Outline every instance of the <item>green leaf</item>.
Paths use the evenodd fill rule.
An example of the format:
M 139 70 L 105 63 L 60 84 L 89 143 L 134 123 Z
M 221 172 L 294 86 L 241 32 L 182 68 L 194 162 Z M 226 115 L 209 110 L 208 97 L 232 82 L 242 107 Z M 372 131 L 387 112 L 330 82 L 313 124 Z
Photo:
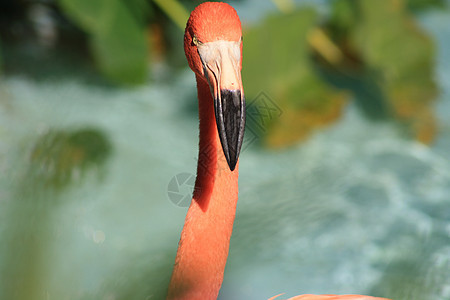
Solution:
M 363 59 L 381 86 L 387 97 L 393 115 L 409 128 L 408 130 L 420 140 L 430 142 L 435 130 L 435 125 L 431 110 L 431 105 L 437 94 L 437 87 L 433 77 L 434 71 L 434 45 L 428 35 L 421 30 L 413 18 L 407 13 L 405 1 L 395 0 L 359 0 L 359 9 L 360 21 L 354 31 L 355 42 Z
M 146 26 L 147 22 L 147 18 L 151 17 L 152 11 L 152 10 L 148 0 L 126 0 L 128 1 L 124 1 L 124 3 L 133 17 L 138 23 L 142 27 Z
M 279 147 L 294 143 L 306 137 L 316 128 L 335 120 L 338 116 L 345 102 L 346 95 L 323 82 L 316 73 L 312 64 L 307 38 L 308 34 L 315 28 L 318 21 L 318 14 L 312 9 L 304 8 L 285 15 L 277 15 L 269 17 L 260 26 L 252 28 L 244 33 L 243 64 L 242 73 L 246 96 L 250 100 L 263 91 L 282 111 L 280 117 L 264 120 L 264 130 L 267 134 L 265 140 L 266 144 L 273 147 Z
M 328 21 L 329 25 L 328 27 L 332 32 L 335 39 L 340 39 L 345 38 L 345 36 L 355 25 L 357 21 L 357 7 L 352 0 L 334 0 L 331 5 L 331 13 L 330 18 Z
M 61 7 L 66 14 L 71 19 L 90 35 L 92 50 L 98 66 L 102 73 L 117 83 L 128 84 L 136 84 L 143 83 L 146 78 L 148 64 L 147 59 L 149 53 L 143 20 L 148 10 L 142 8 L 144 4 L 144 0 L 135 0 L 131 2 L 126 2 L 119 0 L 60 0 Z M 129 8 L 134 6 L 134 10 Z M 142 12 L 136 15 L 138 11 Z
M 101 132 L 94 128 L 86 128 L 72 131 L 51 131 L 39 137 L 34 146 L 30 156 L 30 169 L 27 174 L 33 175 L 33 179 L 37 185 L 60 189 L 66 188 L 73 180 L 73 175 L 77 171 L 83 174 L 89 169 L 93 167 L 99 168 L 105 163 L 111 152 L 111 144 L 107 137 Z
M 445 4 L 445 0 L 408 0 L 407 2 L 408 8 L 414 11 L 417 11 L 435 7 L 438 8 L 444 8 L 446 3 Z

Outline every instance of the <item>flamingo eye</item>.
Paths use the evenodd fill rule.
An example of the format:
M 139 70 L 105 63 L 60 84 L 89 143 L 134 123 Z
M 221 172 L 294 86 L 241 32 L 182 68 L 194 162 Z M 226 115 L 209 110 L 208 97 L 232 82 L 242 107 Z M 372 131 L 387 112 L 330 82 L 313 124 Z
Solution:
M 202 42 L 198 40 L 198 39 L 194 34 L 192 41 L 195 46 L 199 46 L 203 44 Z

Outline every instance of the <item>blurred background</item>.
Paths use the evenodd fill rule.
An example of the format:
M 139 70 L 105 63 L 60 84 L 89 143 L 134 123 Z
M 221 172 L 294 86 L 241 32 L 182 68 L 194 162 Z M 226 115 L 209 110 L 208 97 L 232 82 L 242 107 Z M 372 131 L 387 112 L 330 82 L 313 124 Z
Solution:
M 362 293 L 402 300 L 450 300 L 450 52 L 450 0 L 321 0 L 243 0 L 227 1 L 237 9 L 244 27 L 243 80 L 248 109 L 246 135 L 240 161 L 240 197 L 224 282 L 219 299 L 266 299 L 282 292 L 289 296 L 306 293 Z M 198 115 L 194 74 L 187 66 L 183 51 L 183 29 L 190 11 L 203 1 L 147 0 L 1 0 L 0 11 L 0 299 L 164 299 L 195 178 L 198 136 Z

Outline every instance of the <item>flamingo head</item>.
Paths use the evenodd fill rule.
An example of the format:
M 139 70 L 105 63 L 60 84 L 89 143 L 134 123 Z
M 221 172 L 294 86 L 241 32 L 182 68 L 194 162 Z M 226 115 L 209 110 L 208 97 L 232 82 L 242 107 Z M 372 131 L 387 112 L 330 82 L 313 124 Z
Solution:
M 229 4 L 216 2 L 206 2 L 198 6 L 191 14 L 186 27 L 184 39 L 184 48 L 189 65 L 199 78 L 206 81 L 209 85 L 214 103 L 216 123 L 223 151 L 230 169 L 234 170 L 238 159 L 243 140 L 245 124 L 245 101 L 241 77 L 242 59 L 242 32 L 240 20 L 235 10 Z

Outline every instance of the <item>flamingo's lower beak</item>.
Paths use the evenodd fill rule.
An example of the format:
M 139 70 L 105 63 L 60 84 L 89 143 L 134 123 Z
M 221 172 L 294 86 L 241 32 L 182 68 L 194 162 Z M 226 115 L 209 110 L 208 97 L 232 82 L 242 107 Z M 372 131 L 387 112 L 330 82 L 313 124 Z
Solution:
M 209 84 L 214 100 L 215 114 L 217 127 L 223 151 L 229 167 L 232 172 L 235 169 L 240 152 L 244 136 L 245 122 L 245 99 L 243 91 L 240 70 L 240 42 L 224 41 L 218 41 L 214 42 L 209 42 L 198 46 L 198 50 L 203 64 L 204 74 Z

